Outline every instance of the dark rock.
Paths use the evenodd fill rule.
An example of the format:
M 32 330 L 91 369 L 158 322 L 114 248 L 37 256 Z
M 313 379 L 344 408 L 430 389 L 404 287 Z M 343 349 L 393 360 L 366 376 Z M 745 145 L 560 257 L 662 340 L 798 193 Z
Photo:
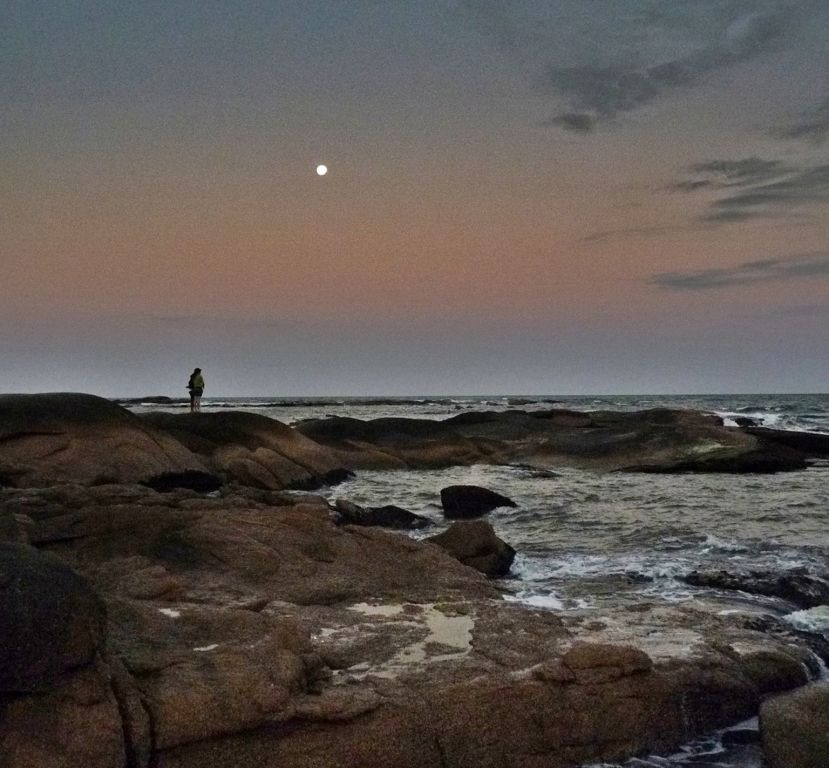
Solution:
M 760 571 L 753 571 L 746 573 L 733 573 L 723 570 L 717 571 L 694 571 L 684 577 L 684 581 L 693 586 L 707 587 L 728 590 L 737 590 L 753 594 L 784 599 L 801 608 L 811 608 L 829 603 L 829 582 L 796 569 L 786 574 Z
M 169 492 L 176 489 L 188 489 L 203 493 L 218 491 L 222 486 L 222 480 L 215 475 L 199 471 L 191 470 L 185 472 L 175 473 L 171 472 L 156 475 L 141 484 L 160 492 Z
M 441 499 L 444 515 L 451 519 L 466 519 L 479 517 L 499 507 L 517 507 L 516 503 L 507 497 L 487 489 L 471 485 L 454 485 L 441 489 Z
M 821 683 L 807 686 L 764 702 L 760 710 L 760 731 L 764 754 L 769 768 L 826 768 L 829 764 L 829 684 Z
M 727 730 L 722 734 L 721 739 L 723 746 L 728 747 L 733 746 L 758 744 L 760 738 L 759 731 L 748 728 L 736 728 Z
M 810 457 L 824 458 L 829 457 L 829 435 L 819 433 L 779 430 L 761 427 L 749 427 L 745 431 L 749 434 L 759 437 L 769 442 L 775 443 L 801 452 Z
M 380 507 L 362 507 L 344 499 L 337 499 L 334 504 L 338 514 L 337 523 L 345 525 L 376 526 L 407 530 L 418 529 L 432 526 L 433 522 L 427 518 L 413 513 L 395 505 L 387 505 Z
M 756 419 L 748 417 L 738 416 L 731 419 L 737 426 L 742 427 L 753 427 L 758 426 L 760 422 Z
M 68 482 L 90 484 L 103 482 L 135 483 L 160 474 L 206 470 L 201 461 L 179 442 L 148 424 L 134 414 L 106 399 L 85 394 L 60 393 L 50 394 L 0 396 L 0 471 L 5 485 L 20 487 L 44 487 Z
M 461 562 L 492 577 L 504 576 L 508 573 L 515 556 L 515 550 L 497 536 L 489 523 L 482 521 L 453 523 L 446 532 L 425 539 L 444 549 Z
M 106 619 L 104 606 L 83 578 L 59 560 L 42 554 L 25 545 L 0 543 L 0 693 L 19 693 L 39 691 L 54 683 L 64 672 L 88 664 L 97 650 L 103 643 Z
M 308 419 L 296 428 L 312 439 L 335 450 L 345 465 L 351 468 L 434 468 L 481 463 L 496 464 L 528 464 L 538 467 L 578 466 L 594 469 L 657 472 L 774 472 L 806 468 L 807 453 L 744 430 L 724 427 L 718 416 L 687 410 L 654 409 L 637 412 L 599 412 L 583 413 L 562 409 L 543 411 L 465 412 L 442 421 L 398 418 L 363 421 L 351 418 Z

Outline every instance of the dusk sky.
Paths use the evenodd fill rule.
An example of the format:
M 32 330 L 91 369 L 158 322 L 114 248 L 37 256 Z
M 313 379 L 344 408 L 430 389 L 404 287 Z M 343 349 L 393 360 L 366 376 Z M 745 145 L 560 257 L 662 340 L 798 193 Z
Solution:
M 0 0 L 0 392 L 75 390 L 107 395 L 185 394 L 192 367 L 204 368 L 208 395 L 826 392 L 829 387 L 829 7 L 827 0 L 385 0 L 308 0 L 111 2 Z

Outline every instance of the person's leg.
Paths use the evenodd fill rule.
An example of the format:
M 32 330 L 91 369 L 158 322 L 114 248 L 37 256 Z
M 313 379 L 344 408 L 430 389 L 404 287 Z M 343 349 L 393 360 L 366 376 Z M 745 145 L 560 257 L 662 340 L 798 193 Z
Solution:
M 196 411 L 196 405 L 197 399 L 195 393 L 191 391 L 190 396 L 190 412 L 193 413 Z
M 201 408 L 201 394 L 197 395 L 196 394 L 195 403 L 195 410 L 196 412 L 200 412 Z

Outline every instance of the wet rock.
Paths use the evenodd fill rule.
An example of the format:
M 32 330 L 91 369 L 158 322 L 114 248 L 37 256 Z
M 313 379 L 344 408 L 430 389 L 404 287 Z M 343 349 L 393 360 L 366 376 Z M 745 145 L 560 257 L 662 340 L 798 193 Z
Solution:
M 387 505 L 380 507 L 363 507 L 344 499 L 338 499 L 334 502 L 337 513 L 337 523 L 347 525 L 374 526 L 406 530 L 420 529 L 432 526 L 433 522 L 429 519 L 394 505 Z
M 482 521 L 454 522 L 448 530 L 425 540 L 440 546 L 465 565 L 472 567 L 491 577 L 503 576 L 508 573 L 515 556 L 515 551 L 512 547 L 495 535 L 494 529 L 489 523 Z
M 53 684 L 64 672 L 90 663 L 97 649 L 104 643 L 105 611 L 103 604 L 93 592 L 86 580 L 56 558 L 48 557 L 25 545 L 0 542 L 0 693 L 23 693 L 43 690 Z
M 829 457 L 829 435 L 816 433 L 780 430 L 752 426 L 744 431 L 770 442 L 776 443 L 801 452 L 806 455 L 812 457 L 824 458 Z
M 440 493 L 444 516 L 450 519 L 465 519 L 479 517 L 499 507 L 517 507 L 516 503 L 507 497 L 487 489 L 471 485 L 453 485 L 442 489 Z
M 737 590 L 753 594 L 784 599 L 801 608 L 810 608 L 829 603 L 829 582 L 808 574 L 805 570 L 796 569 L 784 574 L 765 571 L 753 571 L 746 573 L 735 573 L 723 570 L 711 571 L 694 571 L 683 578 L 689 585 L 728 590 Z
M 179 442 L 111 401 L 90 395 L 62 393 L 63 394 L 0 395 L 0 484 L 15 487 L 49 486 L 67 482 L 89 484 L 106 482 L 119 483 L 139 482 L 161 474 L 206 470 L 201 461 Z
M 829 764 L 829 684 L 821 683 L 810 685 L 766 701 L 760 709 L 760 731 L 764 754 L 770 768 L 826 768 Z
M 748 728 L 734 728 L 725 731 L 722 735 L 721 739 L 722 745 L 726 747 L 735 746 L 759 744 L 759 731 Z

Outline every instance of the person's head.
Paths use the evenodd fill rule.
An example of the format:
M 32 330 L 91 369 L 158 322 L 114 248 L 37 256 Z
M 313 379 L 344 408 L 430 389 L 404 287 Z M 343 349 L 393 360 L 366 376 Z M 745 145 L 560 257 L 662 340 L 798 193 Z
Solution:
M 200 368 L 195 368 L 193 372 L 195 374 L 199 374 L 202 372 Z

